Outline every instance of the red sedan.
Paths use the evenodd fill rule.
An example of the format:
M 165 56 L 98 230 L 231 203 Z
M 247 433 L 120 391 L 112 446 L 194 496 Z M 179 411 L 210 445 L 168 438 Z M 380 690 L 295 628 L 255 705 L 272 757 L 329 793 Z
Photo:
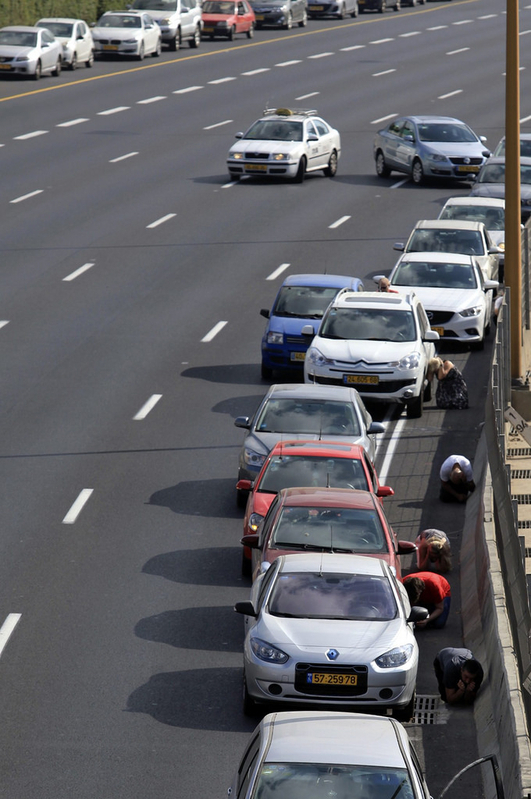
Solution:
M 377 474 L 363 447 L 342 442 L 296 440 L 277 443 L 268 455 L 256 480 L 239 480 L 236 486 L 238 490 L 249 492 L 244 521 L 244 535 L 254 533 L 265 516 L 276 494 L 283 488 L 300 487 L 325 487 L 359 489 L 372 492 L 380 498 L 394 494 L 390 487 L 380 485 Z M 251 570 L 251 550 L 244 546 L 242 565 L 243 574 L 249 574 Z
M 232 41 L 237 33 L 245 33 L 249 39 L 254 36 L 255 20 L 255 13 L 247 0 L 204 0 L 202 7 L 202 14 L 203 26 L 202 35 L 211 39 L 217 36 L 225 37 Z
M 397 576 L 401 577 L 400 555 L 409 554 L 417 548 L 413 542 L 398 541 L 375 495 L 367 491 L 326 488 L 290 488 L 281 490 L 274 498 L 259 532 L 243 536 L 242 543 L 252 550 L 252 566 L 253 580 L 260 572 L 260 565 L 264 562 L 270 563 L 282 555 L 310 551 L 317 551 L 366 555 L 384 559 L 394 570 Z

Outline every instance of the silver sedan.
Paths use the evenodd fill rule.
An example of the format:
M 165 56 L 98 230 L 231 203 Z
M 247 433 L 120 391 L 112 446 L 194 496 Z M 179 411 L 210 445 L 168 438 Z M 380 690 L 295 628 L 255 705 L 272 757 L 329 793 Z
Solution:
M 45 28 L 24 26 L 11 26 L 0 29 L 0 73 L 25 76 L 38 80 L 42 74 L 49 73 L 57 76 L 61 73 L 63 48 L 61 43 L 55 39 L 51 32 Z

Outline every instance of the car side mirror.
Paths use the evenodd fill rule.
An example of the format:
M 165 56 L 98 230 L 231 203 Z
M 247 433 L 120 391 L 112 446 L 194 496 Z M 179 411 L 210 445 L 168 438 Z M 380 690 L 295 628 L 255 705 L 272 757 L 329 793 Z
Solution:
M 374 422 L 373 420 L 366 432 L 370 435 L 377 434 L 385 432 L 385 426 L 380 422 Z
M 268 309 L 261 309 L 260 311 L 260 315 L 267 319 L 271 318 L 270 317 L 270 313 Z
M 496 245 L 493 245 L 488 248 L 488 253 L 491 254 L 501 254 L 505 252 L 501 248 Z
M 485 143 L 487 141 L 487 137 L 483 135 L 479 136 L 479 138 L 482 143 Z
M 250 548 L 251 549 L 259 549 L 259 535 L 255 534 L 248 534 L 243 536 L 241 540 L 241 544 Z
M 251 491 L 253 486 L 253 482 L 251 480 L 247 479 L 242 479 L 237 482 L 236 487 L 237 490 L 250 492 Z
M 234 606 L 234 611 L 241 614 L 257 618 L 257 613 L 252 602 L 249 600 L 237 602 Z
M 381 279 L 382 279 L 386 276 L 384 275 L 376 275 L 374 276 L 373 277 L 373 282 L 378 286 L 379 283 Z
M 441 338 L 440 337 L 438 332 L 434 330 L 427 330 L 424 335 L 423 340 L 427 342 L 433 342 L 437 341 Z
M 484 285 L 483 287 L 485 292 L 489 291 L 490 290 L 498 290 L 499 286 L 499 282 L 498 281 L 490 280 L 486 280 L 484 281 Z
M 410 541 L 398 540 L 397 545 L 396 551 L 398 555 L 402 555 L 411 554 L 417 550 L 417 547 L 415 543 Z
M 235 134 L 235 138 L 237 139 L 239 139 L 243 138 L 243 132 L 238 132 Z
M 314 337 L 315 333 L 313 326 L 309 324 L 302 326 L 301 334 L 306 337 Z
M 405 248 L 405 244 L 401 242 L 396 242 L 393 246 L 393 250 L 403 252 Z
M 412 143 L 415 141 L 414 136 L 411 134 L 407 134 L 403 136 L 403 140 L 407 142 Z
M 319 141 L 318 137 L 314 134 L 310 134 L 307 138 L 307 142 L 315 142 Z
M 395 492 L 394 491 L 390 486 L 382 485 L 378 489 L 376 496 L 382 498 L 390 496 L 393 496 Z
M 245 416 L 239 416 L 234 420 L 234 424 L 235 426 L 240 428 L 249 429 L 250 427 L 250 421 L 249 417 Z
M 417 622 L 426 620 L 429 616 L 429 612 L 426 608 L 418 606 L 413 606 L 411 609 L 410 615 L 407 620 L 407 622 Z M 246 604 L 244 603 L 236 603 L 239 604 Z M 246 615 L 251 615 L 250 613 Z

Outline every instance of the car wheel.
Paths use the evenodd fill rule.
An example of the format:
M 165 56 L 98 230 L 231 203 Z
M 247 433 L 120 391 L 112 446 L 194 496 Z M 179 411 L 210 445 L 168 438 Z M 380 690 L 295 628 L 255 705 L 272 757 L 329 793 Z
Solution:
M 195 29 L 194 35 L 189 41 L 189 47 L 193 49 L 197 49 L 200 45 L 201 41 L 201 29 L 199 25 Z
M 155 57 L 160 57 L 162 51 L 162 47 L 161 40 L 159 39 L 156 46 L 155 50 L 152 54 L 152 57 L 157 58 Z
M 229 176 L 231 180 L 231 181 L 238 182 L 241 176 L 241 175 L 237 173 L 233 173 L 229 172 Z
M 423 402 L 427 402 L 431 401 L 432 397 L 432 385 L 431 381 L 428 380 L 424 389 L 423 398 Z
M 352 17 L 350 18 L 355 18 L 358 16 L 359 12 L 359 7 L 357 1 L 354 6 L 354 8 L 350 15 Z
M 145 53 L 144 49 L 144 45 L 143 42 L 140 46 L 139 52 L 137 56 L 137 60 L 142 61 L 144 60 Z
M 422 388 L 419 396 L 407 402 L 406 408 L 407 418 L 421 418 L 423 413 L 423 402 L 424 398 L 423 395 L 424 391 Z
M 386 0 L 381 0 L 381 2 L 380 6 L 378 10 L 379 13 L 384 13 L 386 10 Z
M 62 68 L 62 61 L 61 57 L 59 57 L 56 63 L 55 67 L 52 71 L 52 75 L 56 77 L 60 76 Z
M 174 39 L 173 38 L 169 44 L 169 49 L 174 52 L 178 50 L 179 50 L 181 43 L 181 37 L 180 30 L 177 30 Z
M 283 27 L 287 30 L 291 30 L 293 25 L 293 20 L 292 13 L 290 12 L 286 23 Z
M 382 151 L 378 150 L 376 155 L 375 162 L 375 166 L 378 177 L 383 178 L 389 178 L 391 171 L 386 164 L 384 155 Z
M 471 345 L 471 349 L 475 351 L 480 351 L 484 350 L 485 344 L 485 336 L 483 336 L 481 340 L 472 344 Z
M 36 81 L 40 79 L 42 70 L 41 62 L 39 61 L 38 61 L 35 68 L 35 71 L 32 77 Z
M 302 156 L 299 162 L 297 173 L 294 179 L 295 183 L 301 183 L 304 181 L 306 170 L 306 157 Z
M 304 10 L 303 18 L 298 22 L 299 27 L 306 27 L 308 19 L 308 16 L 306 10 Z
M 92 68 L 94 63 L 94 53 L 92 50 L 91 52 L 88 59 L 85 63 L 85 67 L 88 68 Z
M 338 166 L 338 158 L 337 153 L 334 149 L 331 154 L 329 159 L 328 166 L 323 170 L 326 177 L 333 177 L 336 175 Z
M 251 576 L 252 572 L 252 561 L 246 557 L 242 549 L 242 555 L 241 572 L 243 576 Z
M 266 380 L 270 380 L 273 376 L 273 372 L 272 368 L 267 366 L 262 362 L 261 367 L 261 375 L 262 379 Z
M 405 707 L 393 709 L 392 714 L 395 719 L 403 723 L 409 722 L 412 718 L 414 714 L 416 698 L 416 693 L 414 690 L 412 697 L 410 701 Z
M 234 40 L 236 31 L 234 26 L 232 26 L 229 31 L 227 35 L 227 38 L 230 40 L 228 41 L 232 41 Z
M 256 712 L 256 704 L 254 700 L 248 692 L 245 676 L 244 675 L 243 682 L 243 709 L 244 715 L 249 716 L 253 716 Z
M 423 167 L 421 162 L 418 158 L 414 160 L 412 168 L 412 179 L 414 184 L 419 185 L 423 182 L 424 178 L 424 174 Z
M 247 36 L 250 40 L 251 39 L 254 37 L 254 23 L 252 23 L 248 31 L 247 32 Z
M 237 490 L 236 493 L 236 503 L 238 508 L 245 508 L 247 504 L 248 497 L 248 493 L 243 491 Z M 242 562 L 242 573 L 243 571 L 243 560 Z M 243 550 L 242 552 L 242 558 L 243 556 Z
M 69 70 L 74 71 L 77 67 L 78 66 L 77 59 L 77 55 L 75 52 L 72 57 L 72 59 L 69 65 Z

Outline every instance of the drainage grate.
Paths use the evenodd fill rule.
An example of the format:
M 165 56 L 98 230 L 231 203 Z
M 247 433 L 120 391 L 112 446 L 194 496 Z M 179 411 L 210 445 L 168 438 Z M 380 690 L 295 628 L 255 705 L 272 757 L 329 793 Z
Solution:
M 516 501 L 519 505 L 527 505 L 531 504 L 531 494 L 515 494 L 511 496 L 511 499 Z
M 449 712 L 446 706 L 442 701 L 439 695 L 417 695 L 416 698 L 414 715 L 411 723 L 418 725 L 432 725 L 447 724 Z
M 531 457 L 531 448 L 508 448 L 507 453 L 507 457 Z
M 511 469 L 511 479 L 531 479 L 531 469 Z

